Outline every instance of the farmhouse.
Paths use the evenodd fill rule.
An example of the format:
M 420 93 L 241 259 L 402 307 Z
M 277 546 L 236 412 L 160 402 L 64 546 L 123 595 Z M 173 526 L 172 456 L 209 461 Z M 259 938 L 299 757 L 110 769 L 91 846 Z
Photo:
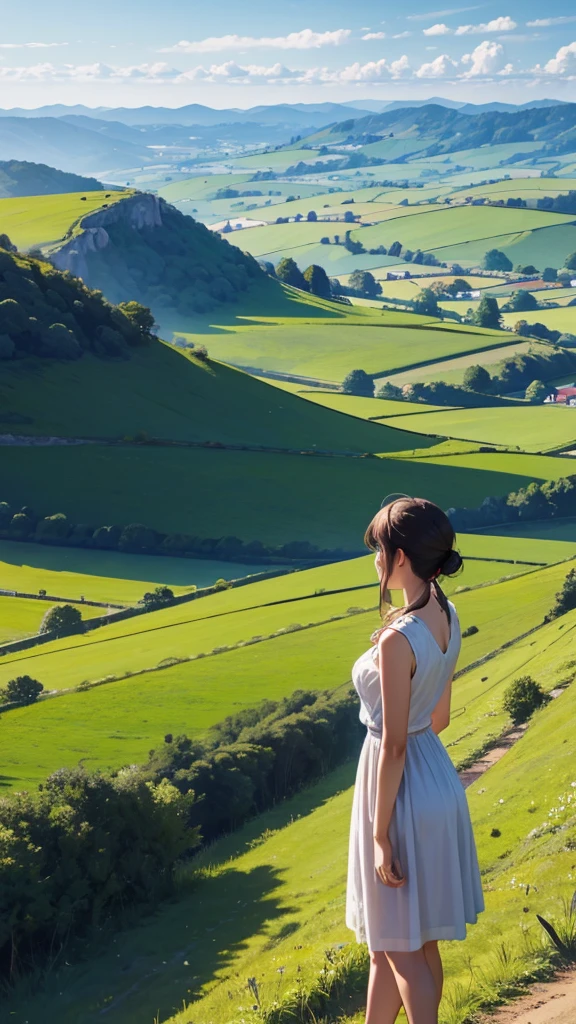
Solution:
M 565 404 L 567 406 L 576 407 L 576 386 L 572 384 L 553 389 L 554 390 L 544 399 L 545 403 Z
M 396 271 L 387 272 L 386 279 L 389 280 L 398 280 L 407 279 L 411 278 L 411 273 L 407 270 L 402 270 Z
M 475 299 L 480 298 L 480 290 L 466 290 L 464 291 L 457 292 L 456 297 L 458 299 Z

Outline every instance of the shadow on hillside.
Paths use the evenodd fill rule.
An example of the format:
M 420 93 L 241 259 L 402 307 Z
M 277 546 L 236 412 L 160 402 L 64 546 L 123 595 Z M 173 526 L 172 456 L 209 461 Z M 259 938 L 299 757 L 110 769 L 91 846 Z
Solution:
M 291 798 L 283 801 L 273 808 L 258 815 L 237 831 L 216 841 L 202 851 L 191 863 L 195 867 L 218 866 L 247 852 L 252 842 L 262 836 L 265 831 L 284 828 L 297 818 L 305 817 L 317 810 L 334 796 L 353 785 L 357 764 L 357 758 L 349 761 Z

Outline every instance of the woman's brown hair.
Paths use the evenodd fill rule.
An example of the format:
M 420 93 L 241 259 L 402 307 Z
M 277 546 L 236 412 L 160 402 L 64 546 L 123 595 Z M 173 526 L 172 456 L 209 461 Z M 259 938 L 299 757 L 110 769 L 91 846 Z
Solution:
M 374 516 L 365 533 L 364 541 L 369 549 L 382 553 L 384 564 L 380 587 L 380 609 L 384 621 L 401 614 L 407 614 L 428 604 L 433 586 L 438 601 L 450 621 L 450 610 L 448 601 L 438 581 L 438 576 L 454 576 L 464 564 L 460 554 L 454 549 L 455 535 L 448 517 L 437 505 L 425 499 L 404 497 L 396 499 L 385 506 Z M 392 569 L 394 556 L 400 548 L 410 561 L 412 570 L 425 584 L 422 595 L 410 604 L 401 609 L 389 610 L 384 616 L 383 606 L 390 603 L 388 582 Z

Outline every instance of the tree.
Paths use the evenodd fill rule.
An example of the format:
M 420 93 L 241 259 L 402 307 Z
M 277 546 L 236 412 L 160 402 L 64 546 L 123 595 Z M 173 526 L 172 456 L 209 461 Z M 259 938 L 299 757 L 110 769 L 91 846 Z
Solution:
M 8 235 L 4 233 L 0 233 L 0 248 L 6 251 L 13 252 L 17 252 L 17 247 L 11 241 Z
M 68 603 L 61 605 L 57 605 L 48 610 L 43 618 L 39 629 L 39 633 L 53 632 L 58 636 L 64 636 L 73 634 L 81 631 L 83 626 L 81 612 L 76 608 Z
M 144 552 L 154 549 L 158 543 L 158 536 L 156 531 L 142 524 L 134 523 L 127 525 L 122 531 L 118 543 L 118 550 L 134 552 Z
M 441 311 L 438 305 L 437 296 L 431 288 L 422 288 L 412 302 L 412 308 L 415 313 L 422 315 L 436 317 L 441 316 Z
M 304 279 L 307 283 L 310 292 L 315 295 L 325 298 L 329 298 L 331 294 L 331 288 L 329 279 L 325 271 L 321 266 L 315 265 L 310 265 L 304 272 Z
M 543 403 L 545 398 L 550 393 L 550 389 L 542 380 L 533 380 L 526 389 L 525 393 L 525 397 L 530 403 L 535 405 Z
M 542 280 L 545 282 L 552 282 L 556 281 L 557 277 L 557 269 L 549 267 L 546 267 L 542 274 Z
M 496 299 L 491 296 L 484 295 L 481 299 L 478 307 L 473 315 L 472 322 L 477 326 L 496 329 L 500 327 L 502 318 L 500 310 Z
M 482 365 L 474 365 L 466 368 L 463 377 L 463 386 L 468 390 L 486 394 L 490 389 L 492 381 L 490 374 Z
M 62 513 L 59 513 L 42 519 L 37 523 L 35 534 L 38 540 L 56 543 L 61 543 L 69 535 L 70 527 L 66 515 Z
M 147 338 L 151 335 L 154 329 L 157 325 L 153 314 L 148 307 L 136 301 L 127 301 L 129 302 L 120 303 L 118 307 L 125 316 L 130 320 L 133 325 L 137 327 L 140 333 Z
M 402 248 L 402 244 L 398 241 L 394 241 L 390 247 L 389 246 L 388 255 L 395 257 L 401 255 Z
M 503 311 L 522 312 L 538 309 L 538 302 L 535 296 L 529 291 L 525 289 L 519 289 L 513 292 L 508 302 L 503 307 Z
M 346 394 L 367 397 L 374 397 L 374 379 L 362 369 L 355 369 L 350 372 L 344 380 L 341 387 L 341 391 Z
M 352 211 L 348 210 L 347 210 L 344 215 L 344 221 L 347 223 L 354 223 L 355 219 L 354 213 Z
M 496 249 L 491 249 L 485 253 L 483 264 L 483 269 L 493 271 L 498 271 L 509 272 L 513 270 L 513 265 L 509 258 L 502 252 Z
M 10 680 L 6 685 L 3 692 L 4 699 L 7 703 L 30 704 L 36 701 L 39 695 L 44 689 L 43 684 L 28 675 L 23 675 Z
M 152 610 L 161 607 L 174 599 L 174 592 L 167 586 L 159 585 L 153 591 L 144 593 L 141 602 L 147 610 Z
M 518 265 L 515 269 L 517 273 L 519 273 L 528 276 L 532 276 L 538 274 L 537 268 L 532 265 Z
M 572 252 L 569 256 L 568 255 L 564 263 L 565 268 L 572 270 L 576 270 L 576 252 Z
M 503 708 L 511 717 L 515 725 L 526 722 L 535 710 L 541 706 L 547 699 L 546 695 L 539 684 L 528 675 L 514 680 L 504 693 Z
M 276 268 L 276 277 L 287 284 L 306 291 L 306 283 L 300 270 L 294 260 L 289 257 L 284 257 L 279 262 Z
M 556 595 L 555 603 L 548 617 L 549 618 L 554 618 L 576 608 L 576 569 L 571 569 L 567 575 L 561 590 Z
M 307 218 L 306 218 L 308 222 L 316 222 L 318 218 L 317 219 L 317 214 L 314 210 L 310 210 L 307 215 Z
M 464 279 L 457 276 L 453 282 L 445 287 L 445 292 L 450 295 L 455 296 L 460 292 L 464 292 L 471 291 L 471 285 Z
M 380 284 L 369 271 L 356 270 L 350 275 L 348 285 L 354 291 L 369 297 L 376 297 L 382 293 L 382 288 Z
M 402 389 L 396 385 L 395 385 L 390 382 L 386 382 L 380 386 L 376 392 L 376 397 L 382 399 L 399 400 L 403 399 Z

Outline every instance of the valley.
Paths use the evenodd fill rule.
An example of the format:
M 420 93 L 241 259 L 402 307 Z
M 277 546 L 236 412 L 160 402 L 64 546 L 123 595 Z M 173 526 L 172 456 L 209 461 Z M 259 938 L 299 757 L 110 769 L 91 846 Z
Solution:
M 446 980 L 440 1024 L 467 1024 L 574 958 L 574 739 L 576 496 L 576 103 L 555 101 L 477 105 L 431 99 L 421 104 L 367 101 L 213 107 L 51 105 L 0 109 L 0 718 L 3 756 L 0 768 L 0 918 L 2 1013 L 20 1024 L 93 1024 L 104 1015 L 111 1024 L 361 1024 L 369 958 L 344 925 L 346 858 L 355 767 L 362 734 L 350 669 L 380 621 L 374 559 L 362 543 L 365 526 L 389 494 L 423 495 L 442 506 L 452 521 L 465 568 L 441 584 L 456 606 L 464 634 L 444 744 L 461 773 L 504 743 L 508 749 L 467 789 L 488 908 L 462 943 L 442 943 Z M 541 688 L 542 702 L 519 723 L 504 703 L 509 686 L 528 675 Z M 558 952 L 535 915 L 553 921 L 570 952 Z

